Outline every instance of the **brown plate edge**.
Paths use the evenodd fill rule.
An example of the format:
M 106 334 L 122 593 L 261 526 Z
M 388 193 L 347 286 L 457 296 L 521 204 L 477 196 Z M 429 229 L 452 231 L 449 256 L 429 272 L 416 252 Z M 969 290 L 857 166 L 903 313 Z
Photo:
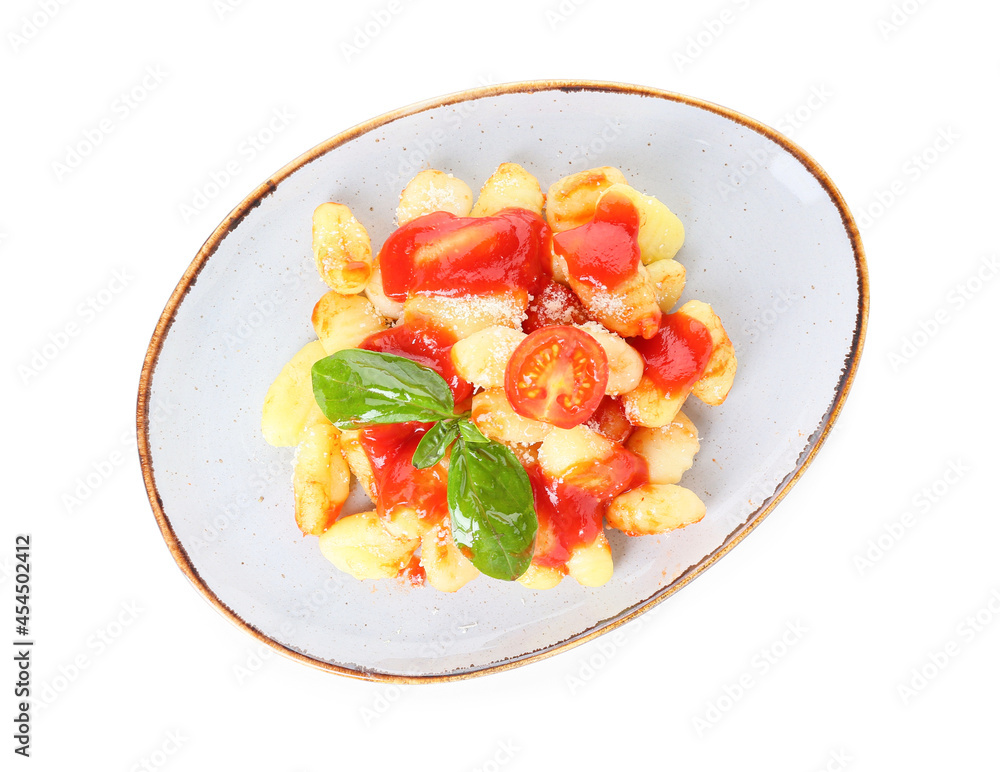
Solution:
M 140 376 L 137 406 L 137 435 L 140 464 L 149 501 L 166 544 L 179 567 L 210 604 L 224 616 L 263 643 L 293 659 L 322 670 L 364 680 L 408 684 L 463 680 L 524 666 L 581 645 L 633 619 L 667 599 L 724 556 L 749 533 L 776 507 L 811 463 L 838 417 L 854 380 L 865 341 L 869 308 L 869 284 L 867 264 L 858 228 L 840 192 L 824 170 L 808 154 L 779 132 L 749 117 L 713 103 L 660 89 L 616 82 L 581 80 L 545 80 L 508 83 L 458 92 L 386 113 L 349 129 L 317 145 L 277 171 L 242 201 L 211 234 L 186 270 L 169 299 L 157 323 L 146 354 Z M 430 676 L 412 676 L 351 669 L 309 657 L 282 645 L 245 621 L 229 607 L 204 583 L 177 537 L 164 510 L 154 480 L 148 432 L 151 381 L 166 334 L 183 299 L 207 261 L 227 235 L 289 175 L 330 150 L 392 121 L 450 104 L 503 94 L 540 92 L 553 90 L 614 92 L 666 99 L 717 113 L 771 139 L 797 158 L 820 183 L 840 212 L 854 252 L 858 277 L 859 297 L 855 338 L 833 401 L 818 430 L 798 461 L 796 470 L 750 518 L 731 533 L 719 548 L 685 571 L 664 588 L 611 621 L 603 620 L 584 632 L 545 648 L 501 663 L 472 670 Z

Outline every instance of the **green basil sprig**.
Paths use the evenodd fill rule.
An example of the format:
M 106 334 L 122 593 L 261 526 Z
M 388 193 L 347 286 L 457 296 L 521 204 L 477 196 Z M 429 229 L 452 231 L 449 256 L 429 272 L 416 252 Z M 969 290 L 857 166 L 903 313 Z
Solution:
M 513 580 L 527 570 L 532 557 L 537 526 L 531 486 L 525 470 L 508 448 L 485 437 L 466 415 L 457 415 L 450 387 L 437 373 L 404 357 L 350 348 L 314 363 L 311 382 L 318 406 L 330 421 L 341 429 L 356 429 L 373 425 L 416 421 L 435 424 L 423 435 L 411 459 L 415 468 L 427 468 L 441 461 L 450 449 L 447 495 L 453 539 L 482 573 L 498 579 Z
M 534 508 L 532 489 L 525 469 L 508 448 L 497 442 L 471 443 L 460 436 L 452 451 L 448 473 L 447 497 L 453 538 L 456 544 L 469 550 L 473 564 L 484 574 L 501 579 L 514 579 L 524 573 L 530 565 L 538 523 Z

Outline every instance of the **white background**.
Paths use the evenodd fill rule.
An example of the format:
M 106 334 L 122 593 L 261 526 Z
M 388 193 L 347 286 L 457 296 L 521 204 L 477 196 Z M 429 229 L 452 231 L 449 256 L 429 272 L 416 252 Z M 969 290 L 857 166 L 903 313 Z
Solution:
M 0 199 L 7 510 L 0 528 L 0 629 L 12 629 L 14 534 L 32 533 L 34 684 L 32 758 L 14 757 L 12 686 L 2 687 L 3 769 L 349 769 L 506 770 L 622 768 L 798 770 L 995 769 L 1000 669 L 1000 527 L 995 499 L 997 279 L 982 260 L 997 256 L 997 6 L 984 0 L 815 4 L 781 0 L 646 4 L 631 0 L 474 3 L 403 0 L 357 4 L 191 0 L 160 4 L 8 0 L 0 13 L 0 98 L 4 110 Z M 728 556 L 637 624 L 542 662 L 480 680 L 402 689 L 336 677 L 274 655 L 217 614 L 182 577 L 160 537 L 141 482 L 132 431 L 139 370 L 149 337 L 171 290 L 209 232 L 249 191 L 279 167 L 332 134 L 398 106 L 487 83 L 542 78 L 586 78 L 632 82 L 685 93 L 736 109 L 790 134 L 829 172 L 862 224 L 871 277 L 872 307 L 865 355 L 838 427 L 810 469 L 775 512 Z M 181 214 L 214 172 L 235 157 L 242 169 L 195 217 Z M 249 160 L 240 144 L 266 127 L 275 109 L 295 116 Z M 70 169 L 67 152 L 97 129 L 104 138 Z M 67 498 L 95 468 L 106 474 L 78 505 Z M 65 344 L 32 375 L 24 370 L 53 339 Z M 104 290 L 108 302 L 92 312 L 79 308 Z M 3 655 L 4 684 L 14 680 L 13 653 Z M 120 97 L 134 88 L 144 99 L 130 108 Z

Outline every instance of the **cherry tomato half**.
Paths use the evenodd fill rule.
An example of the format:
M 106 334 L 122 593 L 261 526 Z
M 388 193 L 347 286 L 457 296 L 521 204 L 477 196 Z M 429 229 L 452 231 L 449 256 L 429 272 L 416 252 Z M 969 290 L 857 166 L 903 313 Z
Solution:
M 589 334 L 571 326 L 551 326 L 536 331 L 528 335 L 513 352 L 505 371 L 505 389 L 507 397 L 515 411 L 525 417 L 546 422 L 567 430 L 584 422 L 592 416 L 605 394 L 609 373 L 607 357 L 603 347 Z

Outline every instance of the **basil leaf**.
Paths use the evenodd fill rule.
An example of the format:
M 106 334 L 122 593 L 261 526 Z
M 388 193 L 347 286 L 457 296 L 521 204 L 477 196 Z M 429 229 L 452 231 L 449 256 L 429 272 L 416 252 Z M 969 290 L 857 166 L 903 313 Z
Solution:
M 435 424 L 424 434 L 413 453 L 412 464 L 416 469 L 424 469 L 438 463 L 444 456 L 448 447 L 459 435 L 459 422 L 455 420 L 443 420 Z
M 339 429 L 354 429 L 376 424 L 397 423 L 412 421 L 430 422 L 454 417 L 454 402 L 451 390 L 443 378 L 431 369 L 400 356 L 358 349 L 347 349 L 315 362 L 312 369 L 312 382 L 315 399 L 322 412 Z
M 453 538 L 457 546 L 468 548 L 473 563 L 482 573 L 498 579 L 514 580 L 528 569 L 533 553 L 537 524 L 531 485 L 523 467 L 511 451 L 499 443 L 470 444 L 460 437 L 453 449 L 449 465 L 447 496 Z
M 491 441 L 484 436 L 475 424 L 467 420 L 461 420 L 458 425 L 461 436 L 466 443 L 475 444 L 484 444 Z

